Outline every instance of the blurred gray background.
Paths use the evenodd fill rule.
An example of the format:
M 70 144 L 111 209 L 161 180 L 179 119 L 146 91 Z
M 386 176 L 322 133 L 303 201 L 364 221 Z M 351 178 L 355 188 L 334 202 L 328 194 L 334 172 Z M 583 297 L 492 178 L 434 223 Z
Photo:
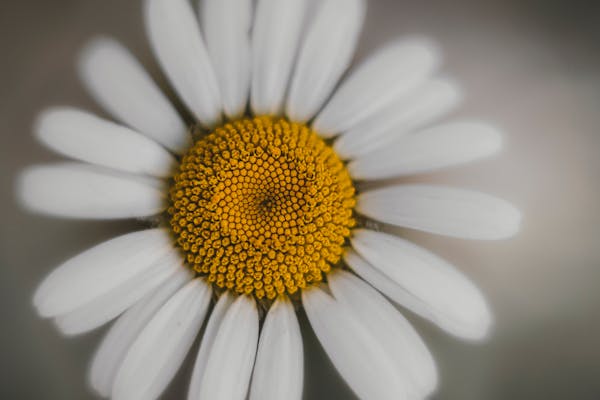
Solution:
M 494 332 L 488 343 L 473 345 L 456 340 L 409 314 L 439 363 L 441 383 L 435 399 L 600 399 L 600 137 L 600 3 L 596 1 L 421 1 L 371 0 L 357 59 L 362 59 L 377 46 L 401 34 L 425 34 L 440 42 L 445 54 L 444 72 L 462 82 L 468 97 L 459 115 L 481 117 L 494 122 L 506 131 L 506 149 L 500 156 L 477 164 L 415 178 L 482 190 L 506 198 L 519 206 L 525 216 L 521 235 L 503 242 L 470 242 L 405 231 L 410 239 L 433 250 L 463 269 L 485 291 L 497 318 Z M 75 222 L 29 215 L 18 209 L 13 194 L 14 177 L 23 166 L 59 159 L 32 140 L 31 127 L 35 115 L 46 106 L 64 104 L 80 106 L 103 114 L 79 85 L 73 62 L 81 46 L 95 34 L 107 33 L 125 42 L 156 76 L 160 75 L 145 40 L 139 0 L 42 0 L 0 1 L 0 130 L 0 314 L 0 399 L 94 399 L 85 382 L 87 363 L 105 329 L 67 341 L 49 323 L 34 316 L 30 299 L 35 286 L 52 268 L 84 248 L 138 226 L 132 222 Z M 354 399 L 331 365 L 302 317 L 305 340 L 306 383 L 305 398 Z M 163 398 L 174 399 L 185 393 L 191 368 L 188 361 Z

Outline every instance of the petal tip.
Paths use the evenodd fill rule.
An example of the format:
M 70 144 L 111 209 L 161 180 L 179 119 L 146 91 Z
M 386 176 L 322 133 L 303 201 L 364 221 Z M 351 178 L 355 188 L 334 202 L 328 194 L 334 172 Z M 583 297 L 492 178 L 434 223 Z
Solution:
M 437 42 L 429 36 L 423 35 L 413 35 L 401 40 L 398 44 L 414 52 L 414 56 L 426 61 L 426 65 L 432 65 L 435 70 L 442 62 L 443 56 L 441 48 Z
M 494 324 L 494 320 L 492 314 L 486 306 L 486 313 L 479 316 L 479 318 L 473 322 L 472 328 L 456 336 L 465 341 L 476 343 L 483 343 L 489 341 L 492 335 Z
M 46 318 L 51 316 L 48 309 L 45 305 L 44 299 L 45 295 L 44 290 L 45 292 L 43 281 L 37 288 L 34 293 L 32 299 L 31 303 L 36 313 L 41 317 Z
M 97 35 L 87 41 L 80 50 L 77 59 L 77 66 L 81 75 L 84 76 L 90 72 L 90 68 L 101 52 L 118 45 L 117 41 L 111 37 L 106 35 Z
M 33 197 L 32 193 L 34 184 L 35 176 L 39 168 L 35 166 L 29 166 L 18 173 L 15 183 L 15 189 L 14 191 L 18 205 L 28 212 L 37 212 L 37 208 L 32 198 Z
M 515 236 L 520 232 L 523 218 L 522 214 L 518 208 L 512 204 L 506 201 L 502 200 L 503 204 L 503 208 L 502 212 L 504 216 L 500 227 L 499 225 L 495 236 L 491 237 L 491 239 L 501 240 L 511 238 Z

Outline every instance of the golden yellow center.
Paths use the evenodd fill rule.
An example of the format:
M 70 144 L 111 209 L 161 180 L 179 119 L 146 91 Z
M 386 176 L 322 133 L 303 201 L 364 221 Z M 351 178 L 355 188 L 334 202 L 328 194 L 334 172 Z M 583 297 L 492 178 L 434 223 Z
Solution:
M 198 140 L 183 157 L 170 189 L 170 224 L 178 245 L 182 250 L 190 267 L 217 287 L 264 298 L 272 299 L 281 294 L 291 295 L 310 284 L 322 281 L 325 274 L 340 260 L 344 245 L 354 224 L 355 190 L 345 166 L 330 146 L 317 136 L 315 132 L 305 125 L 278 118 L 262 116 L 228 123 Z

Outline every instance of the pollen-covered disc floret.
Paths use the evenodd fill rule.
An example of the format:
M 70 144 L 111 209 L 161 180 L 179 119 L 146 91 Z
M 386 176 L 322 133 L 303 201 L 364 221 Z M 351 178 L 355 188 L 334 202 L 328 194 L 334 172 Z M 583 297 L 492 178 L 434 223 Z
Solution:
M 354 223 L 355 190 L 345 166 L 330 146 L 321 139 L 306 125 L 270 117 L 255 117 L 228 123 L 197 141 L 183 158 L 170 188 L 170 223 L 178 245 L 183 251 L 190 267 L 218 287 L 273 300 L 279 294 L 292 294 L 310 284 L 322 281 L 324 275 L 340 260 L 345 242 Z

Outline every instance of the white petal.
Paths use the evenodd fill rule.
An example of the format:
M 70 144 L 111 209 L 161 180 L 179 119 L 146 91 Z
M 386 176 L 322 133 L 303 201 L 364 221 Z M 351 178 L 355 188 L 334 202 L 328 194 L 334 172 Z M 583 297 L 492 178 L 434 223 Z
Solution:
M 50 317 L 67 313 L 83 306 L 109 292 L 139 275 L 147 273 L 152 267 L 154 263 L 166 254 L 172 247 L 171 240 L 167 231 L 160 229 L 151 229 L 124 235 L 104 242 L 70 259 L 50 273 L 38 288 L 34 296 L 34 304 L 41 316 Z
M 37 138 L 48 147 L 67 156 L 83 161 L 132 173 L 152 175 L 159 177 L 168 177 L 171 173 L 176 161 L 162 146 L 135 131 L 89 113 L 72 108 L 63 107 L 48 109 L 40 115 L 36 124 L 35 131 Z
M 116 374 L 130 346 L 145 326 L 165 302 L 192 277 L 188 269 L 180 267 L 178 271 L 159 287 L 147 295 L 134 306 L 128 310 L 118 319 L 105 336 L 92 361 L 89 376 L 90 385 L 102 396 L 106 398 L 110 395 Z
M 352 245 L 365 260 L 350 250 L 345 256 L 345 260 L 355 272 L 393 300 L 435 323 L 447 332 L 462 338 L 475 340 L 485 337 L 491 325 L 492 317 L 484 297 L 471 281 L 449 264 L 431 253 L 411 243 L 391 235 L 367 230 L 356 230 L 352 239 Z
M 220 326 L 227 311 L 233 302 L 234 298 L 229 291 L 225 291 L 220 297 L 216 305 L 212 311 L 207 325 L 204 332 L 198 354 L 196 359 L 188 392 L 188 400 L 198 399 L 201 391 L 202 382 L 206 370 L 207 362 Z
M 207 126 L 212 126 L 221 120 L 221 97 L 216 77 L 204 43 L 201 34 L 193 9 L 187 0 L 145 0 L 145 16 L 148 34 L 154 53 L 171 83 L 189 109 L 201 123 Z
M 288 82 L 291 75 L 294 60 L 296 55 L 307 2 L 303 0 L 258 0 L 252 36 L 252 63 L 251 104 L 254 114 L 277 114 L 281 111 Z
M 112 398 L 116 400 L 138 400 L 155 399 L 162 393 L 177 371 L 184 359 L 201 327 L 211 296 L 211 288 L 199 279 L 194 279 L 177 292 L 174 296 L 169 299 L 147 325 L 132 345 L 125 358 L 117 374 L 112 392 Z
M 460 89 L 454 83 L 445 79 L 436 79 L 425 84 L 409 94 L 400 98 L 355 126 L 348 131 L 343 133 L 335 142 L 334 147 L 337 153 L 345 158 L 353 158 L 368 153 L 374 149 L 385 148 L 388 143 L 414 130 L 422 127 L 445 115 L 457 106 L 461 99 Z
M 174 247 L 169 253 L 155 262 L 152 266 L 96 298 L 74 310 L 56 317 L 55 322 L 61 331 L 68 335 L 80 334 L 96 328 L 115 318 L 157 287 L 161 285 L 178 271 L 183 269 L 181 256 Z
M 366 7 L 364 0 L 323 0 L 319 6 L 318 12 L 305 36 L 301 49 L 291 85 L 286 107 L 286 114 L 295 121 L 306 121 L 312 118 L 322 106 L 331 93 L 341 76 L 348 67 L 353 57 L 364 18 Z
M 335 298 L 347 308 L 349 313 L 353 313 L 363 324 L 369 328 L 375 339 L 387 349 L 388 356 L 392 358 L 398 369 L 398 373 L 405 373 L 410 375 L 402 378 L 408 380 L 423 397 L 432 393 L 437 385 L 437 373 L 434 360 L 420 337 L 407 320 L 382 296 L 370 286 L 352 274 L 344 271 L 338 271 L 330 275 L 329 286 Z
M 72 163 L 63 163 L 59 164 L 35 166 L 29 167 L 20 174 L 17 191 L 22 202 L 28 209 L 43 214 L 73 218 L 108 219 L 130 218 L 150 216 L 161 212 L 165 208 L 164 193 L 157 188 L 157 183 L 131 175 L 122 174 L 82 164 Z
M 391 357 L 385 345 L 377 340 L 377 335 L 372 332 L 370 328 L 357 318 L 356 314 L 349 312 L 350 309 L 334 299 L 318 288 L 302 291 L 302 301 L 312 328 L 327 354 L 342 377 L 360 399 L 373 399 L 392 400 L 414 398 L 415 387 L 410 385 L 407 379 L 407 373 L 398 367 Z
M 437 65 L 439 56 L 435 47 L 427 41 L 418 39 L 414 39 L 392 43 L 378 51 L 364 62 L 345 80 L 321 113 L 317 117 L 313 126 L 323 137 L 330 137 L 349 129 L 358 123 L 374 114 L 394 101 L 417 87 L 431 74 Z
M 258 351 L 251 385 L 250 400 L 276 400 L 280 399 L 297 400 L 302 398 L 303 376 L 303 349 L 300 329 L 293 306 L 288 299 L 280 299 L 273 304 L 267 315 L 261 332 Z
M 507 238 L 516 234 L 519 229 L 520 221 L 520 213 L 516 208 L 506 201 L 489 195 L 474 191 L 429 185 L 399 185 L 363 192 L 358 196 L 356 210 L 360 213 L 369 217 L 386 223 L 443 235 L 468 239 L 493 240 Z
M 499 151 L 502 146 L 502 136 L 497 130 L 488 125 L 472 122 L 455 122 L 434 127 L 424 131 L 411 134 L 372 152 L 359 157 L 349 163 L 347 168 L 354 179 L 380 179 L 429 171 L 445 167 L 467 163 L 479 159 L 487 157 Z
M 254 300 L 245 296 L 239 296 L 228 309 L 219 327 L 213 342 L 200 386 L 200 391 L 195 398 L 205 400 L 242 400 L 246 398 L 248 388 L 257 348 L 259 325 L 257 308 Z
M 227 115 L 231 117 L 239 117 L 244 113 L 249 94 L 251 61 L 249 32 L 252 24 L 252 0 L 204 0 L 200 2 L 202 9 L 201 20 L 205 35 L 207 48 L 220 86 L 224 108 Z
M 88 44 L 80 56 L 79 71 L 83 81 L 90 92 L 100 104 L 118 119 L 173 151 L 177 153 L 183 152 L 191 143 L 191 136 L 181 118 L 170 102 L 139 63 L 128 50 L 113 39 L 103 37 L 95 39 Z

